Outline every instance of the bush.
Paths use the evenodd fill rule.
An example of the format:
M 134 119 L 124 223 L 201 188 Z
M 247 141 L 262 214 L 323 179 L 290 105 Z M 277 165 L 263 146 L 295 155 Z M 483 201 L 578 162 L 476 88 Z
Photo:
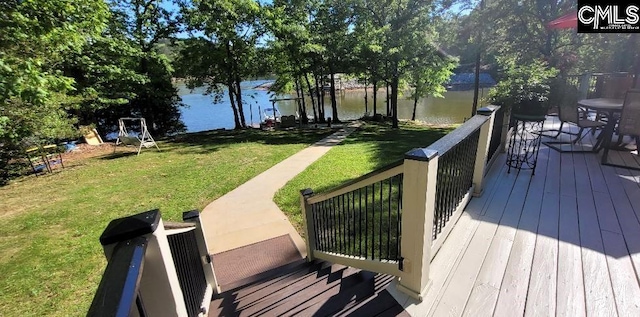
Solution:
M 546 63 L 538 60 L 534 61 L 530 64 L 520 64 L 513 60 L 502 62 L 503 70 L 503 77 L 496 86 L 491 89 L 489 93 L 490 103 L 506 107 L 514 112 L 524 114 L 545 114 L 548 108 L 548 103 L 550 92 L 550 84 L 552 80 L 557 74 L 557 70 L 548 67 Z

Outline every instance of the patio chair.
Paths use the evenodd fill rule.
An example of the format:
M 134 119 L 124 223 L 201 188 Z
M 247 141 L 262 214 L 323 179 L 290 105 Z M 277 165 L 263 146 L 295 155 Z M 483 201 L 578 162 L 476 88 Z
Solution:
M 634 78 L 626 74 L 610 74 L 610 75 L 602 77 L 600 81 L 597 97 L 599 98 L 618 99 L 624 99 L 627 91 L 633 87 Z M 591 114 L 595 115 L 595 121 L 602 121 L 606 122 L 608 119 L 606 113 L 595 111 Z M 595 130 L 592 130 L 592 135 L 595 134 Z
M 627 168 L 636 170 L 640 170 L 640 144 L 640 89 L 632 89 L 627 92 L 625 96 L 622 110 L 618 124 L 618 135 L 627 135 L 633 137 L 636 143 L 636 166 L 632 166 L 610 163 L 607 161 L 609 152 L 609 144 L 606 145 L 604 151 L 602 161 L 606 165 Z M 609 142 L 612 140 L 607 140 L 605 141 Z
M 558 107 L 558 115 L 560 122 L 560 127 L 557 129 L 543 131 L 546 132 L 558 132 L 554 135 L 544 135 L 553 138 L 557 138 L 562 134 L 567 134 L 575 137 L 574 141 L 547 141 L 543 143 L 556 150 L 562 152 L 569 152 L 561 146 L 555 146 L 553 145 L 572 144 L 570 145 L 576 144 L 585 136 L 584 131 L 586 129 L 595 129 L 604 127 L 605 123 L 595 120 L 590 120 L 586 111 L 578 106 L 578 91 L 574 87 L 568 86 Z M 571 132 L 573 131 L 563 129 L 565 124 L 565 123 L 577 126 L 579 128 L 578 132 Z M 593 150 L 573 150 L 572 148 L 571 152 L 589 152 Z
M 54 166 L 59 165 L 63 168 L 64 168 L 64 166 L 62 156 L 62 151 L 59 146 L 52 144 L 48 144 L 50 145 L 46 145 L 42 146 L 42 152 L 46 159 L 50 171 L 52 170 Z
M 46 158 L 40 146 L 32 146 L 32 147 L 26 148 L 24 152 L 29 163 L 35 175 L 38 176 L 38 174 L 42 172 L 42 173 L 51 172 L 51 170 Z

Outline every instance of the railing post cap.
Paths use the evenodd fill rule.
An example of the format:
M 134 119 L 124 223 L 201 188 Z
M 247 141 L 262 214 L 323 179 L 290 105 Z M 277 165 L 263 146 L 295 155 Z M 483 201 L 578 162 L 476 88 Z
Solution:
M 190 219 L 195 219 L 199 218 L 200 214 L 200 212 L 199 211 L 194 209 L 189 211 L 183 212 L 182 217 L 183 221 L 192 220 Z
M 438 155 L 438 151 L 427 148 L 417 148 L 410 151 L 405 154 L 405 158 L 408 159 L 422 161 L 429 161 Z
M 101 235 L 99 239 L 103 246 L 109 245 L 118 242 L 131 239 L 154 232 L 157 228 L 161 217 L 159 209 L 155 209 L 127 217 L 115 219 L 110 222 Z
M 300 190 L 301 195 L 304 196 L 309 196 L 313 194 L 313 190 L 311 188 L 308 188 Z
M 477 113 L 483 115 L 489 115 L 501 107 L 493 105 L 489 105 L 478 109 L 477 108 Z

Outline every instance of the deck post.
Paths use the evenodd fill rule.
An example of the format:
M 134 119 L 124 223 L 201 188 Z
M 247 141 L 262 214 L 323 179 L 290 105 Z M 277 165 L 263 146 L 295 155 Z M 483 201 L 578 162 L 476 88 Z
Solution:
M 438 164 L 438 152 L 430 149 L 415 149 L 405 155 L 404 165 L 403 192 L 402 202 L 403 206 L 401 230 L 401 242 L 402 270 L 399 277 L 398 286 L 399 290 L 418 300 L 422 300 L 430 285 L 429 271 L 432 248 L 432 234 L 435 200 L 435 194 Z
M 314 249 L 316 244 L 315 237 L 316 236 L 315 231 L 314 223 L 312 221 L 313 218 L 311 205 L 309 204 L 307 200 L 314 192 L 309 188 L 300 191 L 300 197 L 303 220 L 306 238 L 305 240 L 307 251 L 307 261 L 310 262 L 314 260 Z
M 209 254 L 205 230 L 200 219 L 200 212 L 196 209 L 191 211 L 183 212 L 183 221 L 194 223 L 196 226 L 195 233 L 204 271 L 207 284 L 212 287 L 212 293 L 218 294 L 221 292 L 219 284 L 218 284 L 214 269 L 211 255 Z M 210 300 L 212 294 L 208 294 L 209 290 L 207 288 L 207 292 L 205 295 L 205 299 L 209 298 Z
M 101 236 L 100 241 L 103 246 L 107 259 L 110 260 L 115 246 L 118 242 L 137 237 L 147 237 L 148 244 L 145 254 L 144 267 L 139 286 L 139 295 L 148 316 L 163 316 L 172 317 L 187 316 L 187 311 L 164 226 L 158 209 L 111 221 Z
M 477 114 L 487 116 L 490 118 L 481 126 L 479 137 L 475 161 L 473 177 L 474 190 L 472 194 L 475 198 L 481 196 L 483 191 L 483 184 L 485 172 L 485 167 L 487 166 L 488 154 L 495 118 L 495 111 L 497 108 L 493 106 L 488 106 L 477 110 Z

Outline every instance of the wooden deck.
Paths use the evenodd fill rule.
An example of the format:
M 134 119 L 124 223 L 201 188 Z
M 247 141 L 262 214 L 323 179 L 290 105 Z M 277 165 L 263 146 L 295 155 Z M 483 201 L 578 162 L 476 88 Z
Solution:
M 527 170 L 507 172 L 503 154 L 490 170 L 483 196 L 471 200 L 465 212 L 433 260 L 430 271 L 432 284 L 422 304 L 418 305 L 389 288 L 412 316 L 640 316 L 640 172 L 600 165 L 600 154 L 588 153 L 560 153 L 543 145 L 539 153 L 538 167 L 534 176 Z M 618 152 L 612 150 L 609 155 L 616 161 L 634 162 Z M 546 121 L 545 129 L 558 125 L 552 121 Z M 594 142 L 591 137 L 585 142 Z

